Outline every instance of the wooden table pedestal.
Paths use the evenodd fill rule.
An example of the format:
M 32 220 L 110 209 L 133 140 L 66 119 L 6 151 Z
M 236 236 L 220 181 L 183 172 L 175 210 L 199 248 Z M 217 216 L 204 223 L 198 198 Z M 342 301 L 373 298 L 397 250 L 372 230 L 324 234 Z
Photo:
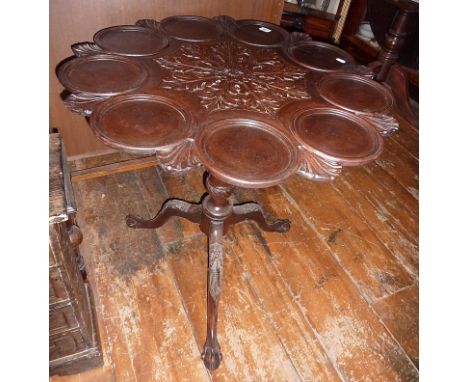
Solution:
M 291 226 L 289 220 L 274 218 L 267 214 L 258 203 L 252 202 L 234 205 L 231 198 L 234 187 L 216 178 L 208 173 L 206 180 L 206 186 L 208 193 L 199 204 L 177 199 L 168 199 L 154 218 L 147 220 L 131 215 L 126 216 L 126 223 L 131 228 L 157 228 L 162 226 L 170 217 L 175 216 L 181 217 L 199 225 L 201 231 L 208 236 L 208 260 L 207 321 L 207 335 L 203 350 L 202 357 L 206 367 L 211 370 L 218 368 L 222 359 L 222 355 L 219 343 L 217 339 L 217 327 L 218 307 L 221 290 L 221 286 L 223 266 L 223 236 L 228 230 L 231 225 L 247 220 L 254 220 L 262 230 L 273 232 L 287 232 Z

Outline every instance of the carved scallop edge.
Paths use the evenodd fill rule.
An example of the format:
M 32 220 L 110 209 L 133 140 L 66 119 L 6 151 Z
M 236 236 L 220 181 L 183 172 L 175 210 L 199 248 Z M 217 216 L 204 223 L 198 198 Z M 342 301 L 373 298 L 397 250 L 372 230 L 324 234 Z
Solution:
M 349 63 L 347 63 L 340 68 L 338 72 L 353 73 L 372 80 L 374 79 L 375 74 L 372 69 L 366 66 L 357 64 Z
M 397 120 L 392 116 L 387 114 L 377 113 L 354 113 L 363 118 L 375 127 L 382 136 L 389 136 L 396 132 L 399 128 L 399 124 Z
M 81 93 L 68 93 L 63 100 L 64 105 L 70 110 L 83 116 L 87 117 L 91 116 L 97 105 L 105 100 L 110 97 L 105 97 L 85 94 Z
M 176 172 L 181 172 L 190 170 L 201 165 L 201 163 L 195 153 L 194 144 L 194 138 L 187 138 L 185 141 L 178 145 L 169 148 L 157 150 L 155 154 L 160 162 L 160 166 L 165 170 Z
M 298 43 L 303 42 L 313 41 L 312 37 L 309 34 L 295 31 L 290 33 L 289 32 L 289 36 L 287 40 L 287 44 L 289 45 L 293 45 Z
M 135 25 L 142 27 L 151 29 L 155 30 L 159 32 L 160 30 L 160 23 L 157 21 L 153 19 L 140 19 L 135 22 Z
M 79 57 L 92 55 L 101 54 L 105 54 L 106 52 L 96 44 L 95 43 L 87 42 L 82 42 L 80 43 L 72 44 L 71 49 L 75 55 L 75 56 Z
M 301 145 L 299 145 L 299 149 L 302 160 L 297 174 L 306 178 L 310 180 L 317 181 L 331 181 L 335 179 L 341 173 L 342 167 L 341 163 L 329 160 L 322 158 L 315 154 L 310 152 Z
M 318 82 L 323 78 L 332 73 L 318 73 L 311 71 L 305 77 L 305 83 L 307 92 L 311 98 L 319 98 L 319 99 L 335 108 L 348 111 L 358 116 L 363 118 L 375 127 L 382 136 L 389 136 L 395 133 L 399 128 L 399 123 L 390 113 L 391 108 L 384 113 L 365 113 L 347 109 L 341 107 L 330 103 L 320 95 L 318 88 Z M 363 71 L 368 72 L 367 67 L 360 65 L 348 64 L 343 67 L 347 70 L 341 70 L 337 72 L 342 72 L 356 74 L 374 81 L 372 73 L 372 77 L 364 75 L 359 72 L 364 67 Z
M 230 34 L 234 32 L 238 27 L 238 25 L 235 19 L 229 16 L 225 15 L 219 15 L 221 16 L 216 16 L 212 18 L 215 21 L 221 26 L 225 34 Z

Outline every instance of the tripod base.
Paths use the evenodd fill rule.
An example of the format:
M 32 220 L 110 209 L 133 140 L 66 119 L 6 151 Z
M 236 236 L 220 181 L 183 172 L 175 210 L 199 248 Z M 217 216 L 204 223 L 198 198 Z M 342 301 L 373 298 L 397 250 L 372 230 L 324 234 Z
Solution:
M 228 230 L 230 226 L 246 220 L 255 221 L 261 229 L 271 232 L 287 232 L 291 226 L 289 220 L 275 218 L 266 213 L 258 203 L 252 202 L 234 205 L 230 199 L 234 187 L 221 181 L 209 174 L 206 181 L 208 193 L 199 204 L 177 199 L 170 199 L 165 202 L 156 216 L 148 220 L 132 215 L 126 216 L 126 222 L 129 228 L 144 228 L 151 229 L 161 227 L 170 217 L 175 216 L 181 217 L 199 225 L 201 231 L 207 235 L 209 244 L 207 312 L 207 335 L 202 354 L 202 358 L 206 367 L 210 370 L 217 369 L 221 363 L 222 357 L 221 349 L 217 339 L 217 326 L 218 306 L 221 289 L 223 266 L 223 236 Z

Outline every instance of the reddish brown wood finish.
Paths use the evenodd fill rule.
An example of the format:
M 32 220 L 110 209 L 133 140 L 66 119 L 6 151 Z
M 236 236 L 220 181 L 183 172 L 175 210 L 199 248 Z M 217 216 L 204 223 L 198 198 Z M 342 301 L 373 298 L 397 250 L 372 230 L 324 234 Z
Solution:
M 218 178 L 228 183 L 239 187 L 250 188 L 258 188 L 267 187 L 277 184 L 286 179 L 296 171 L 299 163 L 299 154 L 295 145 L 285 133 L 284 127 L 277 119 L 257 113 L 245 111 L 222 111 L 212 113 L 202 125 L 196 139 L 195 144 L 197 156 L 207 169 Z
M 103 96 L 111 96 L 131 92 L 141 87 L 149 77 L 149 73 L 145 66 L 138 62 L 125 57 L 120 57 L 104 55 L 94 55 L 90 56 L 86 56 L 71 60 L 61 66 L 58 72 L 58 77 L 65 88 L 74 93 L 84 93 Z
M 184 102 L 183 97 L 179 97 L 175 94 L 168 91 L 158 91 L 151 94 L 133 94 L 126 96 L 114 97 L 101 104 L 92 115 L 90 125 L 101 140 L 113 147 L 120 148 L 130 152 L 146 154 L 152 154 L 169 146 L 180 145 L 188 138 L 192 136 L 194 130 L 197 125 L 196 108 L 188 102 Z
M 356 63 L 353 57 L 343 50 L 329 43 L 314 41 L 301 41 L 294 44 L 290 44 L 286 51 L 290 59 L 297 64 L 311 70 L 327 72 L 339 71 L 344 65 Z
M 389 111 L 393 105 L 393 98 L 390 92 L 383 86 L 367 78 L 349 73 L 334 73 L 322 78 L 317 84 L 318 92 L 322 98 L 334 105 L 353 112 L 364 113 L 384 113 Z
M 381 85 L 365 75 L 359 75 L 355 73 L 344 72 L 340 73 L 331 73 L 323 75 L 311 72 L 306 75 L 306 88 L 311 97 L 319 102 L 324 102 L 332 106 L 341 108 L 352 112 L 374 125 L 382 136 L 389 135 L 398 130 L 398 121 L 391 115 L 394 102 L 392 94 L 385 86 Z M 354 66 L 349 69 L 353 70 Z
M 91 126 L 96 135 L 109 146 L 130 152 L 156 155 L 166 169 L 177 171 L 186 170 L 202 164 L 209 172 L 206 183 L 208 194 L 199 205 L 173 199 L 167 201 L 153 219 L 147 220 L 131 215 L 127 216 L 126 223 L 131 228 L 159 228 L 172 216 L 183 217 L 196 224 L 208 237 L 209 249 L 208 306 L 207 335 L 202 355 L 207 368 L 213 370 L 219 366 L 222 356 L 217 337 L 217 321 L 223 264 L 222 236 L 232 224 L 251 219 L 266 231 L 287 232 L 290 222 L 266 215 L 258 204 L 252 202 L 234 206 L 230 196 L 234 186 L 246 188 L 263 188 L 279 184 L 296 172 L 314 180 L 329 180 L 338 175 L 341 167 L 361 165 L 378 157 L 383 147 L 377 128 L 382 121 L 376 118 L 370 120 L 345 110 L 343 106 L 323 93 L 326 100 L 309 98 L 304 78 L 307 68 L 319 73 L 343 70 L 362 73 L 362 69 L 355 65 L 351 56 L 329 44 L 311 42 L 308 36 L 288 33 L 279 27 L 255 20 L 235 20 L 225 16 L 209 19 L 193 16 L 176 16 L 160 21 L 140 20 L 137 27 L 120 26 L 99 32 L 95 37 L 96 44 L 81 44 L 73 50 L 81 57 L 63 65 L 78 65 L 75 60 L 82 60 L 90 65 L 105 49 L 108 56 L 104 61 L 113 63 L 113 57 L 125 56 L 148 69 L 153 82 L 135 85 L 135 78 L 117 90 L 128 94 L 113 96 L 88 88 L 83 91 L 76 83 L 92 84 L 89 72 L 81 73 L 87 81 L 62 69 L 60 78 L 73 93 L 66 101 L 73 110 L 91 116 Z M 122 41 L 114 37 L 127 30 L 131 33 Z M 155 82 L 153 73 L 161 69 L 161 83 Z M 113 89 L 114 70 L 108 64 L 110 81 Z M 143 36 L 141 44 L 130 44 L 137 36 Z M 191 99 L 188 93 L 198 98 Z
M 351 113 L 330 108 L 316 108 L 313 110 L 302 110 L 294 116 L 291 122 L 290 127 L 294 135 L 301 144 L 315 154 L 324 159 L 330 161 L 339 162 L 344 165 L 351 166 L 362 165 L 377 158 L 383 150 L 383 143 L 382 139 L 372 125 Z
M 287 41 L 289 34 L 287 31 L 277 25 L 257 20 L 238 20 L 236 28 L 233 29 L 232 35 L 236 40 L 253 46 L 271 48 L 276 47 L 280 47 Z
M 153 29 L 132 25 L 134 26 L 118 26 L 107 28 L 97 32 L 93 38 L 94 42 L 102 49 L 111 53 L 138 57 L 151 56 L 159 52 L 168 45 L 168 38 L 163 34 L 158 32 Z
M 189 42 L 207 42 L 215 40 L 221 37 L 223 31 L 219 24 L 214 20 L 198 16 L 172 16 L 162 20 L 160 24 L 162 32 L 165 32 L 168 36 L 177 40 Z

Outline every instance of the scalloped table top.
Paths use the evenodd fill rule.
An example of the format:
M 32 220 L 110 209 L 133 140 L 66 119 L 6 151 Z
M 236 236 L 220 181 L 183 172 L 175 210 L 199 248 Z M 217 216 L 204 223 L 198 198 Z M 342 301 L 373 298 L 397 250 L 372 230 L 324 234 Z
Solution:
M 355 64 L 351 56 L 334 45 L 313 41 L 308 35 L 288 32 L 276 25 L 256 20 L 235 20 L 224 15 L 210 19 L 197 16 L 173 16 L 158 22 L 154 20 L 139 20 L 136 26 L 123 25 L 106 28 L 94 34 L 94 43 L 82 43 L 71 46 L 76 57 L 64 61 L 57 70 L 58 78 L 68 92 L 64 101 L 71 110 L 90 117 L 90 125 L 94 133 L 107 145 L 124 151 L 155 154 L 166 169 L 179 172 L 202 164 L 219 179 L 239 187 L 267 187 L 281 182 L 296 172 L 313 180 L 330 180 L 339 174 L 341 167 L 361 165 L 375 159 L 382 152 L 383 142 L 380 136 L 389 134 L 397 129 L 398 124 L 391 114 L 393 99 L 390 91 L 370 78 L 372 74 L 369 69 Z

